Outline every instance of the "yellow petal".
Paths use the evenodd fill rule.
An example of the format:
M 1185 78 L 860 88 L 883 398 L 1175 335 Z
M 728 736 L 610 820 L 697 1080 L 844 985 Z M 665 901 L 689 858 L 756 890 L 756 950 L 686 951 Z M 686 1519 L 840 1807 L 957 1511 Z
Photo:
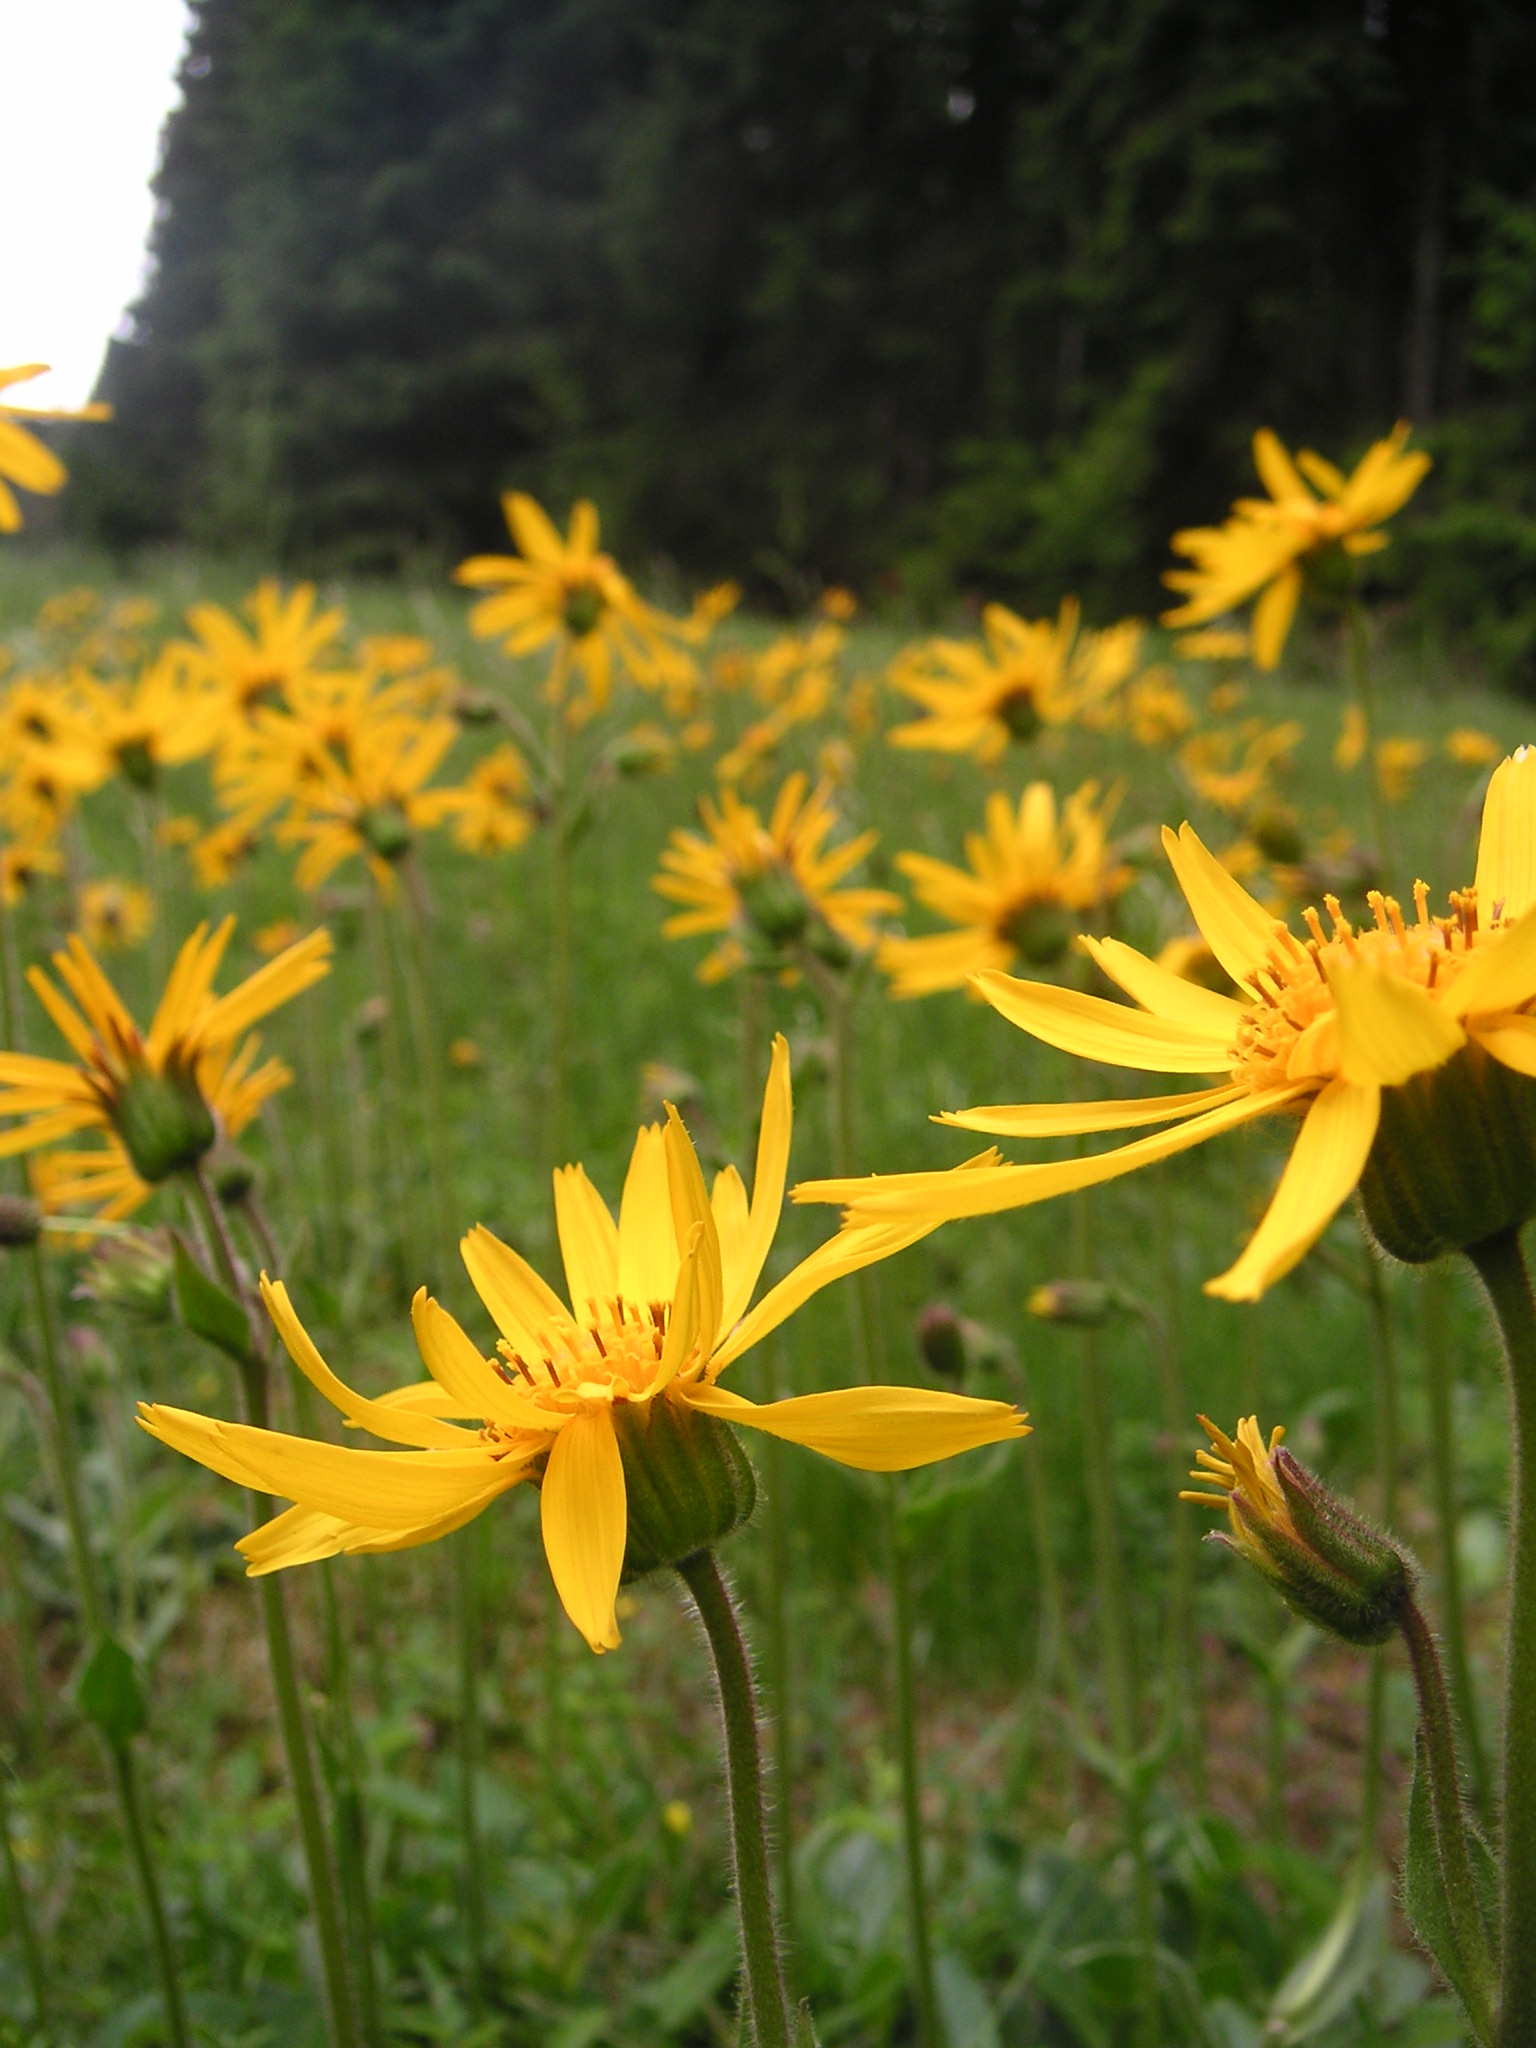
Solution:
M 498 1328 L 515 1350 L 537 1352 L 544 1348 L 544 1331 L 568 1329 L 572 1320 L 564 1305 L 528 1263 L 481 1224 L 461 1239 L 460 1251 L 474 1287 Z
M 710 1189 L 710 1204 L 720 1248 L 723 1289 L 727 1310 L 740 1294 L 743 1307 L 750 1297 L 751 1281 L 742 1292 L 742 1282 L 746 1266 L 749 1231 L 749 1205 L 745 1186 L 735 1167 L 728 1164 L 717 1173 Z
M 723 1285 L 720 1245 L 696 1152 L 675 1108 L 668 1103 L 664 1138 L 668 1171 L 668 1181 L 674 1228 L 680 1245 L 694 1246 L 696 1235 L 700 1329 L 706 1349 L 712 1348 L 721 1328 Z
M 973 977 L 974 988 L 1011 1023 L 1044 1042 L 1075 1055 L 1108 1064 L 1164 1073 L 1218 1073 L 1228 1070 L 1227 1041 L 1105 1000 L 1051 984 L 1023 981 L 994 971 Z
M 728 1288 L 722 1315 L 722 1327 L 730 1328 L 746 1310 L 764 1266 L 776 1232 L 784 1195 L 793 1123 L 790 1050 L 783 1033 L 775 1034 L 761 1112 L 750 1215 L 750 1230 L 745 1256 L 734 1287 Z
M 704 1412 L 803 1446 L 844 1465 L 870 1471 L 907 1471 L 985 1445 L 1029 1434 L 1024 1417 L 1011 1404 L 904 1385 L 872 1385 L 829 1391 L 758 1406 L 713 1383 L 698 1383 L 682 1397 Z
M 575 1417 L 560 1431 L 551 1448 L 541 1490 L 541 1525 L 545 1552 L 556 1588 L 567 1615 L 596 1653 L 619 1646 L 615 1604 L 626 1545 L 627 1507 L 624 1475 L 610 1408 L 605 1404 Z
M 1399 976 L 1362 963 L 1339 963 L 1325 966 L 1337 1018 L 1340 1073 L 1346 1081 L 1361 1085 L 1400 1085 L 1415 1074 L 1444 1063 L 1466 1042 L 1464 1030 L 1427 991 Z
M 795 1201 L 836 1201 L 848 1204 L 846 1228 L 904 1221 L 925 1231 L 946 1221 L 1001 1212 L 1102 1183 L 1161 1160 L 1295 1102 L 1312 1091 L 1313 1084 L 1305 1083 L 1255 1094 L 1245 1094 L 1203 1114 L 1191 1116 L 1172 1129 L 1087 1158 L 1043 1164 L 970 1166 L 949 1171 L 873 1177 L 864 1180 L 803 1183 L 792 1191 Z
M 1226 995 L 1206 989 L 1163 967 L 1122 942 L 1112 939 L 1099 940 L 1086 935 L 1079 941 L 1106 974 L 1154 1016 L 1202 1034 L 1219 1036 L 1230 1045 L 1244 1007 Z
M 652 1388 L 652 1393 L 659 1393 L 702 1352 L 706 1358 L 715 1334 L 714 1326 L 704 1327 L 705 1300 L 701 1280 L 702 1228 L 694 1225 L 686 1252 L 680 1266 L 661 1356 Z
M 437 1385 L 453 1398 L 456 1413 L 534 1431 L 548 1431 L 554 1424 L 534 1401 L 520 1395 L 480 1353 L 454 1317 L 420 1287 L 412 1301 L 411 1316 L 420 1354 Z
M 622 1195 L 619 1226 L 619 1290 L 626 1300 L 646 1305 L 671 1300 L 677 1283 L 679 1252 L 668 1189 L 665 1145 L 659 1125 L 643 1126 L 636 1139 Z
M 1372 1145 L 1379 1120 L 1380 1090 L 1376 1085 L 1358 1085 L 1342 1078 L 1327 1084 L 1308 1111 L 1269 1208 L 1242 1255 L 1226 1273 L 1206 1283 L 1205 1292 L 1231 1301 L 1259 1299 L 1268 1286 L 1291 1270 L 1319 1237 L 1357 1184 Z
M 1271 429 L 1261 427 L 1253 436 L 1252 449 L 1256 470 L 1273 500 L 1282 501 L 1294 499 L 1311 500 L 1311 496 L 1285 448 Z
M 1447 988 L 1443 1001 L 1447 1014 L 1457 1017 L 1516 1009 L 1536 995 L 1536 910 L 1531 910 L 1511 926 L 1505 926 L 1477 946 L 1470 959 Z
M 508 1460 L 499 1468 L 497 1483 L 485 1492 L 473 1495 L 446 1513 L 401 1530 L 378 1530 L 305 1508 L 290 1508 L 239 1540 L 234 1547 L 246 1558 L 248 1577 L 261 1577 L 272 1571 L 337 1555 L 378 1554 L 416 1547 L 454 1532 L 479 1514 L 512 1485 L 529 1476 L 529 1467 Z
M 1522 747 L 1495 769 L 1485 798 L 1475 878 L 1479 914 L 1487 924 L 1497 912 L 1506 920 L 1523 918 L 1536 904 L 1536 749 Z
M 1177 834 L 1164 826 L 1161 841 L 1200 931 L 1227 973 L 1241 986 L 1250 986 L 1257 970 L 1265 964 L 1276 943 L 1276 920 L 1255 901 L 1204 845 L 1187 822 Z
M 260 1281 L 261 1296 L 289 1356 L 315 1387 L 347 1420 L 390 1442 L 421 1448 L 457 1449 L 475 1441 L 473 1433 L 441 1421 L 395 1409 L 387 1409 L 353 1391 L 331 1371 L 301 1323 L 282 1282 L 272 1283 L 264 1273 Z
M 939 1113 L 932 1121 L 990 1135 L 1029 1138 L 1078 1135 L 1167 1122 L 1232 1102 L 1249 1092 L 1244 1084 L 1234 1083 L 1227 1087 L 1133 1099 L 1109 1099 L 1051 1104 L 985 1105 L 959 1112 Z
M 1502 1064 L 1519 1073 L 1536 1076 L 1536 1017 L 1521 1015 L 1495 1019 L 1489 1024 L 1479 1023 L 1473 1034 L 1477 1043 Z
M 1260 670 L 1271 671 L 1277 667 L 1303 589 L 1303 575 L 1299 567 L 1292 565 L 1282 570 L 1267 587 L 1254 608 L 1250 628 L 1255 664 Z
M 377 1451 L 339 1446 L 239 1424 L 221 1422 L 159 1404 L 140 1408 L 138 1420 L 149 1433 L 233 1481 L 380 1530 L 404 1529 L 450 1511 L 487 1489 L 497 1477 L 497 1460 L 483 1447 L 464 1451 Z
M 579 1319 L 596 1318 L 618 1289 L 618 1232 L 606 1205 L 580 1165 L 557 1169 L 553 1175 L 557 1230 L 571 1304 Z
M 216 1003 L 196 1025 L 199 1044 L 214 1044 L 236 1038 L 251 1025 L 323 978 L 330 971 L 332 947 L 331 933 L 321 928 L 285 950 Z

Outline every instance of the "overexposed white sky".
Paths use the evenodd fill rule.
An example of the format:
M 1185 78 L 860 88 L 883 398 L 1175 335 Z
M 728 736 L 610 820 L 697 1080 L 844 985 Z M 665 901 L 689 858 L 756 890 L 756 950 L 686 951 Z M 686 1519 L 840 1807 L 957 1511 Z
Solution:
M 53 374 L 7 393 L 18 404 L 75 406 L 89 398 L 109 337 L 140 288 L 153 204 L 147 184 L 156 167 L 160 128 L 178 96 L 175 78 L 188 25 L 186 0 L 0 0 L 0 74 L 5 80 L 5 110 L 0 122 L 0 366 L 35 360 L 53 364 Z

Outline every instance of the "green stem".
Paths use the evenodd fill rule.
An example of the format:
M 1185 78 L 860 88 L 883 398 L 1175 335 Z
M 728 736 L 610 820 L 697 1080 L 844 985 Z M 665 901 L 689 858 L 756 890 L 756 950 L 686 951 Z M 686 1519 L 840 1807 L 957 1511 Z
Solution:
M 1469 1658 L 1458 1539 L 1457 1461 L 1448 1329 L 1450 1269 L 1443 1261 L 1425 1268 L 1422 1281 L 1423 1339 L 1429 1412 L 1429 1431 L 1436 1517 L 1439 1537 L 1440 1589 L 1446 1662 L 1452 1702 L 1466 1752 L 1470 1792 L 1475 1812 L 1487 1812 L 1489 1776 Z
M 360 2037 L 347 1959 L 337 1875 L 324 1817 L 281 1577 L 269 1572 L 257 1580 L 270 1671 L 308 1879 L 321 1964 L 329 2032 L 334 2048 L 359 2048 Z M 239 1371 L 245 1422 L 256 1428 L 270 1426 L 264 1324 L 245 1287 L 221 1213 L 199 1165 L 184 1177 L 212 1259 L 225 1288 L 244 1304 L 257 1336 L 251 1356 Z M 253 1518 L 259 1523 L 270 1517 L 271 1500 L 254 1492 L 251 1496 Z
M 406 875 L 405 945 L 402 949 L 402 971 L 416 1070 L 427 1114 L 429 1175 L 435 1223 L 437 1282 L 440 1289 L 452 1288 L 457 1264 L 457 1213 L 442 1076 L 442 1036 L 431 991 L 433 980 L 423 906 L 419 900 L 420 874 L 412 868 Z
M 1510 1574 L 1507 1632 L 1501 1852 L 1502 1876 L 1502 1972 L 1497 2040 L 1501 2048 L 1532 2048 L 1536 2041 L 1536 1309 L 1517 1231 L 1512 1228 L 1467 1250 L 1489 1296 L 1503 1336 L 1513 1415 Z
M 1456 1946 L 1465 1969 L 1469 2019 L 1479 2042 L 1492 2039 L 1490 2002 L 1496 1977 L 1472 1870 L 1462 1798 L 1461 1777 L 1450 1708 L 1433 1637 L 1416 1603 L 1410 1599 L 1402 1624 L 1418 1696 L 1423 1750 L 1440 1868 Z
M 569 649 L 562 638 L 548 686 L 552 699 L 547 757 L 551 806 L 549 888 L 549 1044 L 546 1154 L 551 1170 L 564 1164 L 567 1146 L 566 1122 L 573 979 L 572 887 L 573 819 L 569 814 L 569 734 L 564 687 L 569 668 Z
M 1363 1243 L 1365 1288 L 1370 1307 L 1374 1337 L 1374 1382 L 1380 1512 L 1384 1526 L 1391 1528 L 1396 1520 L 1399 1465 L 1399 1383 L 1394 1325 L 1381 1262 L 1369 1245 Z M 1378 1853 L 1386 1722 L 1386 1651 L 1378 1647 L 1371 1655 L 1362 1802 L 1361 1855 L 1373 1861 Z
M 18 1937 L 37 2026 L 40 2032 L 47 2033 L 51 2026 L 46 1969 L 33 1922 L 30 1905 L 16 1858 L 10 1823 L 9 1770 L 4 1760 L 0 1760 L 0 1852 L 3 1856 L 12 1914 Z
M 127 1743 L 107 1741 L 129 1846 L 144 1900 L 162 1990 L 168 2033 L 173 2048 L 191 2048 L 191 2035 L 151 1845 L 149 1828 L 132 1752 Z
M 410 1198 L 405 1162 L 406 1096 L 403 1055 L 384 919 L 376 888 L 367 892 L 365 920 L 367 928 L 371 972 L 377 995 L 383 1006 L 380 1034 L 380 1074 L 383 1085 L 382 1121 L 384 1129 L 384 1154 L 390 1213 L 385 1222 L 386 1238 L 393 1234 L 404 1269 L 407 1289 L 414 1290 L 420 1265 L 414 1227 L 417 1206 Z
M 1381 861 L 1384 886 L 1390 887 L 1396 870 L 1391 830 L 1377 769 L 1376 750 L 1378 718 L 1368 618 L 1358 599 L 1351 596 L 1346 605 L 1346 627 L 1349 675 L 1354 698 L 1363 720 L 1365 735 L 1364 761 L 1369 785 L 1373 829 L 1377 842 L 1376 850 Z
M 882 1535 L 892 1583 L 895 1732 L 900 1781 L 903 1854 L 908 1907 L 914 2005 L 919 2048 L 940 2048 L 943 2039 L 932 1969 L 932 1949 L 924 1861 L 912 1643 L 912 1611 L 909 1556 L 900 1525 L 900 1502 L 895 1482 L 891 1479 L 880 1488 Z M 853 998 L 845 980 L 825 975 L 824 1007 L 831 1045 L 830 1078 L 831 1145 L 835 1175 L 852 1175 L 856 1153 Z M 869 1271 L 857 1271 L 848 1290 L 855 1377 L 865 1384 L 875 1379 L 876 1337 Z
M 1164 1429 L 1169 1443 L 1172 1567 L 1164 1679 L 1164 1711 L 1171 1714 L 1197 1782 L 1203 1781 L 1205 1741 L 1202 1688 L 1187 1678 L 1199 1669 L 1195 1619 L 1196 1552 L 1200 1533 L 1178 1497 L 1191 1456 L 1187 1442 L 1190 1412 L 1184 1380 L 1178 1269 L 1171 1226 L 1172 1202 L 1153 1199 L 1153 1224 L 1162 1307 L 1159 1314 L 1145 1316 L 1154 1345 L 1164 1406 Z
M 723 1730 L 735 1878 L 747 2002 L 754 2048 L 789 2048 L 790 2024 L 769 1875 L 768 1834 L 756 1705 L 749 1662 L 733 1602 L 712 1550 L 703 1550 L 679 1562 L 677 1569 L 693 1597 L 714 1661 Z
M 456 1535 L 452 1543 L 457 1594 L 459 1743 L 458 1803 L 462 1858 L 463 1914 L 472 2013 L 477 2016 L 483 2011 L 485 1966 L 484 1870 L 477 1787 L 482 1741 L 479 1693 L 480 1560 L 483 1520 L 478 1517 Z

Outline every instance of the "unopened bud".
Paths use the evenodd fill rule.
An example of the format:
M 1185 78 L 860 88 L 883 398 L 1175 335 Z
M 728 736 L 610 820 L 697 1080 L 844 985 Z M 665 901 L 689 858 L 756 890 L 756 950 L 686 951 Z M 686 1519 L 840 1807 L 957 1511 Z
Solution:
M 158 1075 L 145 1065 L 137 1068 L 119 1091 L 113 1104 L 113 1122 L 138 1175 L 152 1186 L 196 1164 L 214 1144 L 217 1130 L 193 1068 L 171 1063 Z
M 1183 1493 L 1182 1499 L 1227 1510 L 1230 1533 L 1214 1532 L 1214 1539 L 1241 1553 L 1272 1582 L 1296 1614 L 1353 1645 L 1368 1647 L 1385 1642 L 1399 1629 L 1412 1597 L 1416 1569 L 1408 1553 L 1363 1518 L 1279 1445 L 1283 1430 L 1275 1428 L 1266 1447 L 1253 1416 L 1242 1421 L 1234 1440 L 1200 1417 L 1214 1449 L 1197 1453 L 1196 1479 L 1213 1491 Z
M 0 1247 L 25 1247 L 35 1243 L 41 1231 L 43 1220 L 43 1210 L 36 1202 L 27 1197 L 8 1193 L 0 1195 Z
M 402 860 L 411 847 L 413 835 L 408 818 L 400 804 L 387 800 L 365 810 L 358 821 L 358 830 L 370 849 L 387 863 L 394 864 Z
M 1107 1283 L 1089 1279 L 1064 1279 L 1043 1283 L 1035 1287 L 1026 1298 L 1026 1310 L 1039 1319 L 1082 1327 L 1097 1327 L 1107 1321 L 1118 1306 L 1114 1291 Z
M 641 725 L 618 737 L 606 749 L 606 758 L 615 772 L 624 779 L 638 780 L 664 774 L 670 770 L 676 758 L 676 745 L 666 733 L 655 725 Z
M 240 1206 L 258 1186 L 258 1172 L 254 1161 L 236 1146 L 226 1144 L 219 1147 L 211 1163 L 211 1179 L 220 1204 L 226 1208 Z
M 98 1247 L 85 1267 L 75 1291 L 80 1298 L 132 1313 L 152 1322 L 167 1322 L 171 1316 L 172 1254 L 163 1236 L 145 1232 L 106 1241 Z
M 1306 849 L 1296 813 L 1287 806 L 1275 805 L 1255 813 L 1248 821 L 1248 834 L 1267 861 L 1294 866 L 1302 861 Z
M 946 1303 L 932 1303 L 919 1312 L 916 1323 L 918 1346 L 926 1363 L 935 1376 L 959 1384 L 965 1379 L 967 1361 L 963 1319 Z
M 500 715 L 496 699 L 488 692 L 465 687 L 459 689 L 452 701 L 452 712 L 463 724 L 480 725 L 495 723 Z

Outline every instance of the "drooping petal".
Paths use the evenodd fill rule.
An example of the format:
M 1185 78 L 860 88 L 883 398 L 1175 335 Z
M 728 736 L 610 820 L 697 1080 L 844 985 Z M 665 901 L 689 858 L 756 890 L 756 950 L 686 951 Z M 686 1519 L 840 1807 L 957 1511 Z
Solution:
M 1162 1019 L 1200 1033 L 1222 1037 L 1230 1044 L 1243 1013 L 1242 1004 L 1216 991 L 1206 989 L 1161 966 L 1122 942 L 1111 938 L 1099 940 L 1086 935 L 1079 941 L 1104 972 L 1146 1010 Z
M 412 1322 L 420 1354 L 435 1382 L 456 1402 L 453 1412 L 532 1431 L 548 1431 L 553 1421 L 533 1400 L 519 1394 L 481 1354 L 453 1316 L 441 1307 L 423 1288 L 418 1289 L 411 1306 Z
M 579 1165 L 556 1169 L 553 1177 L 557 1230 L 570 1300 L 578 1320 L 597 1316 L 618 1289 L 619 1259 L 618 1230 L 601 1196 Z
M 1380 1087 L 1359 1085 L 1341 1077 L 1327 1084 L 1309 1110 L 1267 1212 L 1242 1255 L 1226 1273 L 1206 1283 L 1205 1292 L 1231 1301 L 1257 1300 L 1272 1283 L 1293 1268 L 1317 1240 L 1357 1184 L 1374 1140 L 1380 1113 Z
M 389 1553 L 426 1544 L 447 1535 L 471 1521 L 504 1492 L 529 1477 L 529 1467 L 506 1459 L 498 1469 L 496 1484 L 483 1492 L 472 1496 L 446 1513 L 402 1530 L 377 1530 L 307 1508 L 290 1508 L 240 1539 L 234 1546 L 247 1560 L 247 1574 L 251 1577 L 340 1554 L 348 1555 Z
M 456 1449 L 475 1442 L 473 1433 L 435 1419 L 395 1409 L 389 1410 L 350 1389 L 331 1371 L 300 1321 L 283 1282 L 272 1283 L 263 1273 L 259 1289 L 269 1315 L 292 1360 L 316 1388 L 347 1420 L 390 1442 L 424 1449 Z
M 1447 1014 L 1462 1019 L 1474 1014 L 1517 1009 L 1536 995 L 1536 909 L 1532 909 L 1479 945 L 1446 991 L 1443 1002 Z
M 196 1035 L 199 1045 L 215 1045 L 238 1037 L 244 1030 L 324 977 L 330 971 L 332 947 L 331 934 L 322 927 L 283 951 L 218 1002 L 197 1022 Z
M 1022 980 L 993 971 L 973 976 L 973 987 L 1011 1023 L 1044 1042 L 1080 1057 L 1150 1072 L 1183 1073 L 1220 1073 L 1228 1070 L 1227 1040 L 1099 998 L 1056 985 Z
M 1490 922 L 1497 910 L 1505 920 L 1523 918 L 1536 904 L 1536 749 L 1521 747 L 1494 770 L 1484 802 L 1475 878 L 1478 907 L 1483 923 Z
M 647 1124 L 637 1135 L 622 1195 L 619 1226 L 619 1290 L 626 1300 L 646 1305 L 671 1300 L 677 1282 L 679 1253 L 668 1187 L 665 1144 L 660 1126 Z
M 1333 962 L 1325 966 L 1337 1018 L 1339 1070 L 1346 1081 L 1361 1085 L 1401 1085 L 1415 1074 L 1442 1064 L 1466 1043 L 1466 1033 L 1442 1005 L 1416 983 L 1364 963 Z
M 1223 1106 L 1250 1092 L 1244 1083 L 1233 1083 L 1226 1087 L 1132 1099 L 1115 1098 L 1052 1104 L 984 1105 L 957 1112 L 943 1112 L 931 1119 L 936 1122 L 989 1135 L 1028 1138 L 1080 1135 L 1163 1123 Z
M 545 1329 L 569 1329 L 572 1320 L 565 1306 L 528 1263 L 481 1224 L 476 1226 L 461 1240 L 460 1251 L 474 1287 L 499 1330 L 516 1351 L 539 1351 Z
M 1281 570 L 1269 584 L 1255 606 L 1250 627 L 1255 664 L 1260 670 L 1271 671 L 1277 667 L 1303 588 L 1303 572 L 1298 566 L 1292 565 Z
M 627 1502 L 623 1468 L 609 1406 L 599 1403 L 567 1424 L 554 1439 L 541 1488 L 541 1529 L 548 1564 L 564 1610 L 595 1653 L 614 1648 L 620 1643 L 615 1607 L 627 1536 Z
M 841 1464 L 869 1471 L 897 1471 L 914 1469 L 987 1444 L 1019 1438 L 1029 1433 L 1025 1419 L 1010 1403 L 903 1385 L 871 1385 L 833 1390 L 759 1406 L 716 1384 L 701 1381 L 683 1394 L 691 1405 L 721 1418 L 806 1447 Z
M 1213 856 L 1186 822 L 1177 834 L 1164 826 L 1161 841 L 1200 931 L 1226 972 L 1241 986 L 1251 986 L 1256 971 L 1265 964 L 1276 942 L 1276 920 L 1242 888 L 1240 884 Z

